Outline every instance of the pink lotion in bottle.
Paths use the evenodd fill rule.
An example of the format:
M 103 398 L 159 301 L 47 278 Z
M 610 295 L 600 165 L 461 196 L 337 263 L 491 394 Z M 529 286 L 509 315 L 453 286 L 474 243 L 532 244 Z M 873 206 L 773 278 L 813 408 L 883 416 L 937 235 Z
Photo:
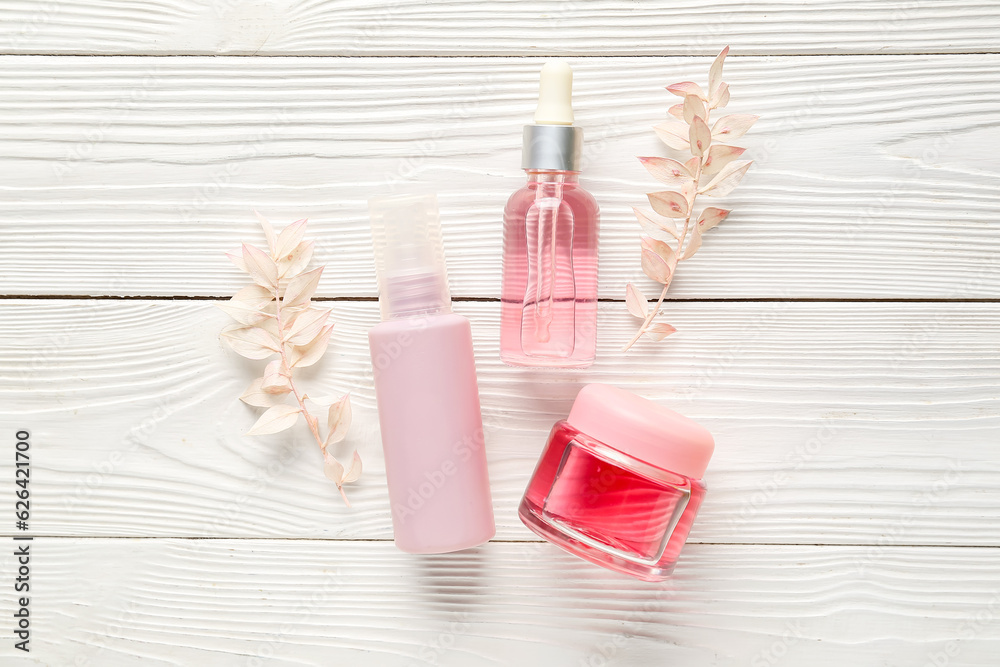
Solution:
M 504 213 L 504 247 L 501 298 L 501 359 L 509 365 L 541 367 L 588 367 L 595 359 L 596 337 L 599 208 L 594 198 L 578 184 L 582 146 L 582 129 L 572 126 L 572 72 L 566 62 L 547 62 L 541 73 L 538 105 L 533 124 L 524 127 L 522 167 L 528 175 L 528 183 L 509 198 Z
M 495 531 L 470 326 L 465 317 L 452 313 L 441 240 L 436 198 L 432 195 L 378 198 L 369 201 L 383 321 L 370 330 L 369 339 L 396 547 L 406 552 L 424 554 L 451 552 L 479 545 L 492 538 Z

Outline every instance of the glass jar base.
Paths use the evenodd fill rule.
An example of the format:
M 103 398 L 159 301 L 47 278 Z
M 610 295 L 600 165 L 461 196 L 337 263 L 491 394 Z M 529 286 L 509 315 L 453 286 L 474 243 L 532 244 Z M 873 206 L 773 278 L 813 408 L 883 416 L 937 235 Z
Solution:
M 515 367 L 538 368 L 586 368 L 591 366 L 594 361 L 594 357 L 580 359 L 536 356 L 532 356 L 521 354 L 517 354 L 501 351 L 500 357 L 502 362 L 509 366 Z
M 602 567 L 646 581 L 657 582 L 666 580 L 672 572 L 676 562 L 660 563 L 654 566 L 632 562 L 615 555 L 607 553 L 586 544 L 567 534 L 545 519 L 540 508 L 534 509 L 526 499 L 522 499 L 518 512 L 519 517 L 525 526 L 544 539 L 570 553 Z

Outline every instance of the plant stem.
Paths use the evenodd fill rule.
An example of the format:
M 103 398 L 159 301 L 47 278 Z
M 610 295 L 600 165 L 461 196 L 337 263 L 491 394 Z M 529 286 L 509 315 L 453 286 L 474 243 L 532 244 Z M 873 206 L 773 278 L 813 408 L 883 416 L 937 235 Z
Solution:
M 673 277 L 673 271 L 664 286 L 658 300 L 653 308 L 647 316 L 639 330 L 635 335 L 622 349 L 623 352 L 629 350 L 639 339 L 645 332 L 654 316 L 656 315 L 664 299 Z
M 282 335 L 281 303 L 279 289 L 277 284 L 273 292 L 275 299 L 275 320 L 278 331 L 279 352 L 283 367 L 288 373 L 289 386 L 305 418 L 306 422 L 325 458 L 326 446 L 320 435 L 317 425 L 317 421 L 308 411 L 302 397 L 295 386 L 291 366 L 289 365 Z M 346 505 L 350 508 L 351 504 L 341 484 L 337 482 L 337 487 Z
M 646 317 L 635 336 L 622 348 L 623 353 L 628 351 L 641 337 L 648 329 L 654 318 L 658 313 L 675 274 L 677 267 L 682 260 L 682 252 L 686 238 L 690 228 L 690 223 L 694 210 L 694 206 L 697 198 L 700 179 L 707 154 L 706 152 L 699 158 L 697 171 L 693 178 L 693 192 L 690 200 L 681 235 L 678 242 L 676 255 L 677 259 L 654 307 Z M 708 124 L 711 110 L 707 106 L 704 121 Z

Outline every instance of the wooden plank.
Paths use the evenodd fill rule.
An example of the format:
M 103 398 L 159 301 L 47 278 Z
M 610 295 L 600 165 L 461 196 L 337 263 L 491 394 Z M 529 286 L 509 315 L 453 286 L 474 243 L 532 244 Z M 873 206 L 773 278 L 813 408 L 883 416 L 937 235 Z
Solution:
M 1000 535 L 982 528 L 1000 520 L 1000 465 L 996 456 L 1000 432 L 1000 304 L 779 303 L 671 303 L 666 318 L 681 330 L 664 344 L 642 343 L 626 356 L 618 351 L 636 324 L 620 304 L 601 304 L 598 362 L 587 371 L 519 370 L 501 365 L 497 355 L 497 303 L 459 303 L 456 309 L 472 318 L 499 540 L 532 539 L 516 517 L 516 506 L 552 423 L 566 415 L 581 384 L 598 381 L 619 385 L 669 405 L 705 424 L 717 438 L 717 451 L 707 478 L 710 492 L 691 537 L 694 542 L 1000 545 Z M 304 435 L 243 438 L 256 413 L 235 398 L 263 366 L 222 349 L 216 338 L 227 318 L 208 301 L 13 300 L 0 307 L 0 431 L 28 428 L 33 433 L 33 530 L 47 535 L 285 537 L 392 539 L 365 332 L 378 320 L 375 302 L 333 303 L 336 328 L 328 359 L 301 379 L 306 390 L 322 394 L 351 391 L 355 420 L 343 452 L 358 447 L 366 464 L 365 478 L 350 490 L 355 508 L 344 508 L 333 486 L 322 477 L 318 455 Z M 11 476 L 12 460 L 2 459 L 0 473 Z
M 453 294 L 469 297 L 499 296 L 501 213 L 506 198 L 524 182 L 519 167 L 521 125 L 531 116 L 540 59 L 439 59 L 350 58 L 32 58 L 0 57 L 0 150 L 5 156 L 0 207 L 5 242 L 0 247 L 0 281 L 4 294 L 214 296 L 232 293 L 242 278 L 222 254 L 259 235 L 249 209 L 256 207 L 281 222 L 310 216 L 329 270 L 320 291 L 324 296 L 374 296 L 375 288 L 366 205 L 368 197 L 412 185 L 440 189 Z M 1000 292 L 1000 216 L 993 154 L 1000 103 L 1000 55 L 978 56 L 735 59 L 730 67 L 735 112 L 758 112 L 764 117 L 746 139 L 758 164 L 724 204 L 736 212 L 707 238 L 702 253 L 682 269 L 670 295 L 676 298 L 996 298 Z M 665 151 L 650 130 L 669 102 L 664 82 L 704 77 L 708 59 L 599 59 L 576 60 L 578 121 L 588 132 L 585 181 L 603 206 L 601 295 L 621 299 L 626 280 L 640 279 L 637 226 L 631 211 L 655 185 L 633 156 Z
M 249 3 L 221 0 L 206 3 L 193 0 L 161 0 L 137 4 L 100 0 L 62 0 L 50 3 L 8 0 L 0 33 L 0 48 L 4 53 L 119 54 L 370 55 L 637 55 L 708 54 L 728 43 L 741 53 L 768 55 L 781 54 L 995 52 L 995 26 L 1000 17 L 996 4 L 987 0 L 887 3 L 874 0 L 815 0 L 791 4 L 773 1 L 714 6 L 693 0 L 630 2 L 623 0 L 591 0 L 581 2 L 510 0 L 486 3 L 471 0 L 428 3 L 410 0 L 296 2 L 289 0 Z
M 32 658 L 46 664 L 183 665 L 395 665 L 605 664 L 634 665 L 807 664 L 822 667 L 932 664 L 939 653 L 951 664 L 991 665 L 1000 647 L 1000 575 L 995 548 L 892 548 L 862 571 L 855 564 L 866 555 L 864 547 L 689 545 L 671 580 L 650 585 L 607 572 L 544 544 L 501 544 L 445 556 L 417 557 L 403 554 L 387 543 L 267 540 L 71 539 L 42 538 L 32 541 Z M 15 659 L 10 641 L 0 649 L 5 664 L 29 664 Z M 13 588 L 5 585 L 0 597 L 6 610 L 14 609 Z M 6 581 L 13 577 L 13 560 L 6 558 L 1 572 Z

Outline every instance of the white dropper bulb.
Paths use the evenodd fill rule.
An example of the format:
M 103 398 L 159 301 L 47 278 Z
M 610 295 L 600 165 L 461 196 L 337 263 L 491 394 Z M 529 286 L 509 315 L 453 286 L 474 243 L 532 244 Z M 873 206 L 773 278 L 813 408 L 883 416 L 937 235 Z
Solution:
M 572 71 L 569 65 L 563 61 L 549 61 L 541 69 L 538 104 L 534 117 L 534 123 L 541 125 L 572 125 L 574 120 L 572 105 Z

